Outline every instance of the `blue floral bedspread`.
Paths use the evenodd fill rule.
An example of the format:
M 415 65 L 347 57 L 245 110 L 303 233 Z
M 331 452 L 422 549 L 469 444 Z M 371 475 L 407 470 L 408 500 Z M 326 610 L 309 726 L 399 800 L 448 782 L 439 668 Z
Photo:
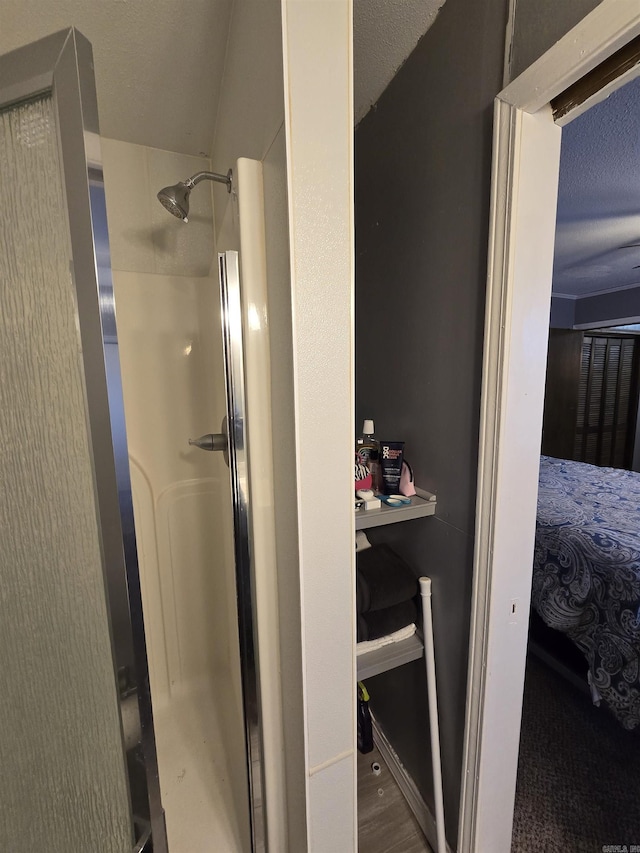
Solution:
M 543 456 L 541 460 L 532 595 L 532 604 L 547 625 L 568 635 L 587 657 L 592 682 L 624 728 L 633 729 L 640 724 L 640 474 Z

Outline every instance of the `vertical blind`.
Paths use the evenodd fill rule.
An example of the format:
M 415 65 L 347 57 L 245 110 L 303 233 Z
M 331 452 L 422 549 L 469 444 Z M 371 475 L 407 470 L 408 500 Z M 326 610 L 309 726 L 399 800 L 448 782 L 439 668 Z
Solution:
M 640 353 L 637 336 L 593 335 L 584 335 L 578 395 L 578 406 L 574 450 L 574 459 L 596 465 L 626 468 L 631 467 L 636 417 L 638 406 L 638 361 Z

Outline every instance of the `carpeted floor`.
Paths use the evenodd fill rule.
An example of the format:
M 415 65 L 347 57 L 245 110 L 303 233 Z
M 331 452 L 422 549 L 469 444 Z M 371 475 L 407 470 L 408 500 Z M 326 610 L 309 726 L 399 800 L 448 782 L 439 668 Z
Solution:
M 635 844 L 640 851 L 640 731 L 627 732 L 602 708 L 593 707 L 589 698 L 539 661 L 530 657 L 527 668 L 512 844 L 512 853 L 600 853 L 610 845 L 612 849 L 628 850 Z

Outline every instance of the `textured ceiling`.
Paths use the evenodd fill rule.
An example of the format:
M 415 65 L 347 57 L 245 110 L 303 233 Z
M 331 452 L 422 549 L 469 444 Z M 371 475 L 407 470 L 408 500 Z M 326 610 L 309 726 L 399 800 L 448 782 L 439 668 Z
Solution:
M 354 114 L 356 125 L 378 99 L 397 71 L 413 50 L 420 39 L 433 23 L 438 11 L 446 0 L 354 0 Z
M 189 154 L 211 154 L 233 0 L 0 0 L 0 54 L 69 26 L 75 26 L 92 42 L 102 134 L 111 138 Z M 576 297 L 640 284 L 640 79 L 619 90 L 564 128 L 563 134 L 553 292 Z M 369 111 L 435 18 L 444 0 L 354 0 L 354 107 L 356 123 Z M 238 3 L 263 4 L 269 0 L 234 0 Z
M 573 296 L 583 296 L 640 285 L 640 78 L 637 78 L 563 128 L 553 284 L 553 293 Z
M 189 154 L 210 154 L 224 63 L 232 0 L 0 0 L 0 54 L 73 25 L 88 38 L 93 48 L 101 132 L 111 138 Z
M 111 138 L 189 154 L 210 154 L 225 62 L 225 55 L 233 0 L 0 0 L 0 54 L 74 25 L 93 45 L 101 132 Z M 354 0 L 355 114 L 358 121 L 381 94 L 434 19 L 444 0 Z M 239 3 L 261 5 L 278 0 L 234 0 Z

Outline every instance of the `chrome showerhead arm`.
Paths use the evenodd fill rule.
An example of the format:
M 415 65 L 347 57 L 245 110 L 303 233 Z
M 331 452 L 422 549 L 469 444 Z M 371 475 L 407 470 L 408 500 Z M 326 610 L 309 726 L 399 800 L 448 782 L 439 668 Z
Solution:
M 207 171 L 202 171 L 195 174 L 184 182 L 193 187 L 201 181 L 204 180 L 209 180 L 224 183 L 227 185 L 227 189 L 230 194 L 232 187 L 232 171 L 230 168 L 226 175 Z

